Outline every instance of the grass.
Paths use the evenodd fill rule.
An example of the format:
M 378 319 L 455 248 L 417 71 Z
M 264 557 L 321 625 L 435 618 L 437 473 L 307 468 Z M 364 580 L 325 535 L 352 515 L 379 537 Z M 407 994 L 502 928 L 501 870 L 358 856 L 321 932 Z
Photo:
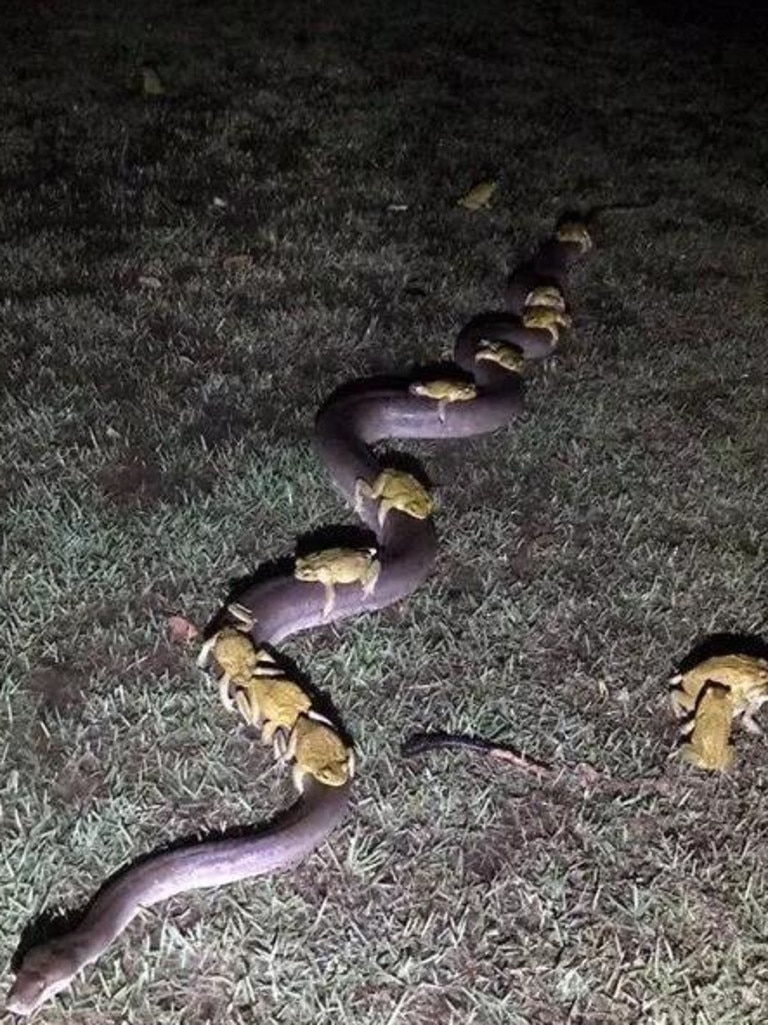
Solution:
M 740 1025 L 765 1018 L 766 760 L 764 742 L 738 734 L 738 762 L 728 777 L 708 777 L 665 760 L 676 735 L 665 705 L 665 678 L 700 638 L 719 631 L 765 634 L 766 317 L 765 146 L 758 115 L 766 81 L 756 25 L 714 9 L 701 26 L 632 15 L 593 0 L 562 5 L 444 4 L 252 4 L 204 5 L 8 5 L 1 73 L 0 341 L 3 375 L 0 777 L 0 963 L 7 965 L 24 927 L 42 911 L 80 905 L 107 873 L 160 843 L 197 829 L 261 820 L 290 798 L 290 784 L 201 684 L 190 653 L 168 642 L 165 619 L 174 612 L 205 623 L 231 578 L 292 550 L 295 534 L 347 518 L 310 448 L 313 410 L 341 380 L 435 358 L 474 312 L 501 306 L 505 274 L 568 207 L 659 196 L 652 208 L 602 218 L 594 254 L 573 279 L 576 328 L 555 367 L 532 382 L 526 419 L 491 438 L 410 446 L 439 486 L 441 553 L 432 581 L 400 608 L 293 640 L 286 648 L 332 698 L 357 740 L 360 769 L 354 812 L 328 845 L 291 874 L 174 901 L 146 913 L 74 989 L 40 1016 L 47 1023 L 249 1022 L 505 1025 Z M 428 727 L 495 735 L 543 759 L 593 763 L 617 785 L 538 784 L 503 767 L 453 753 L 405 764 L 397 751 L 404 735 Z M 471 216 L 452 202 L 489 173 L 503 181 L 494 209 Z M 142 98 L 138 67 L 155 61 L 168 87 L 160 100 Z

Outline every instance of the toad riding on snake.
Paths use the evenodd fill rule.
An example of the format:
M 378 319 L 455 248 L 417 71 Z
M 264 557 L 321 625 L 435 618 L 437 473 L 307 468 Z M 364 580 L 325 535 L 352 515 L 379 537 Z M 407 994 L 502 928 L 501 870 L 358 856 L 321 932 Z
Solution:
M 43 941 L 23 954 L 7 1003 L 8 1011 L 27 1016 L 68 986 L 82 969 L 99 958 L 141 910 L 185 891 L 226 884 L 292 867 L 324 842 L 342 820 L 350 803 L 354 761 L 353 749 L 334 721 L 316 706 L 315 698 L 274 656 L 274 646 L 298 632 L 390 606 L 413 592 L 428 577 L 438 552 L 432 496 L 421 479 L 378 458 L 373 446 L 384 439 L 443 439 L 471 437 L 492 431 L 519 417 L 524 405 L 524 366 L 551 357 L 570 322 L 565 287 L 570 267 L 593 246 L 585 218 L 568 217 L 508 279 L 506 311 L 475 317 L 457 334 L 453 367 L 394 380 L 352 382 L 333 393 L 315 416 L 314 443 L 333 483 L 372 534 L 372 544 L 330 547 L 299 554 L 289 570 L 253 583 L 217 615 L 198 659 L 202 667 L 218 666 L 221 699 L 258 729 L 280 759 L 291 765 L 299 796 L 297 803 L 258 832 L 179 846 L 145 857 L 108 881 L 93 899 L 81 921 L 65 935 Z

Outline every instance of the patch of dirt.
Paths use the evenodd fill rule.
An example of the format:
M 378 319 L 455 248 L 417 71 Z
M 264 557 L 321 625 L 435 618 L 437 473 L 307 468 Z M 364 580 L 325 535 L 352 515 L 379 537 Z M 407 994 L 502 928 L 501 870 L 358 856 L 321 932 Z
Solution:
M 86 700 L 84 692 L 87 681 L 82 673 L 66 665 L 60 664 L 52 664 L 43 666 L 32 671 L 27 682 L 28 688 L 39 700 L 44 709 L 61 713 L 68 713 L 83 706 Z
M 67 753 L 62 742 L 47 729 L 40 718 L 34 722 L 29 738 L 29 745 L 31 752 L 35 755 L 36 764 L 43 766 L 50 772 L 54 772 L 66 763 Z M 26 737 L 24 743 L 27 743 Z
M 251 418 L 229 402 L 221 401 L 211 401 L 204 405 L 195 421 L 184 432 L 183 443 L 194 443 L 202 439 L 208 451 L 219 451 L 235 442 L 248 433 L 252 426 Z
M 172 675 L 183 671 L 190 662 L 189 650 L 181 648 L 175 648 L 162 642 L 154 651 L 142 657 L 137 667 L 140 677 L 149 677 L 154 680 L 166 673 Z
M 554 846 L 567 843 L 564 834 L 572 828 L 568 824 L 568 810 L 553 805 L 536 802 L 522 802 L 518 804 L 510 804 L 502 822 L 484 831 L 481 838 L 467 846 L 464 861 L 467 878 L 491 885 L 498 877 L 504 877 L 514 865 L 524 863 L 531 855 L 531 848 L 543 844 Z
M 86 755 L 75 764 L 66 764 L 58 775 L 52 791 L 58 799 L 64 803 L 78 805 L 88 803 L 97 798 L 105 797 L 108 792 L 107 778 L 100 760 L 90 755 Z
M 514 553 L 510 558 L 508 565 L 512 580 L 525 580 L 531 578 L 538 553 L 550 547 L 556 540 L 556 531 L 546 524 L 533 521 L 523 522 L 518 528 L 519 543 Z
M 119 506 L 130 507 L 159 500 L 162 493 L 162 474 L 156 465 L 138 456 L 129 456 L 124 461 L 104 467 L 97 475 L 98 483 L 104 495 Z

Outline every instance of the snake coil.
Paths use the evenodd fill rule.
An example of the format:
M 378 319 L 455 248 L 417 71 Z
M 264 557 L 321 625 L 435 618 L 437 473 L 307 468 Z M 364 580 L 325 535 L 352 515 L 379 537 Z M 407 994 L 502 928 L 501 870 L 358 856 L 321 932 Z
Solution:
M 330 606 L 327 585 L 286 571 L 260 581 L 237 596 L 238 606 L 248 612 L 253 643 L 261 648 L 313 627 L 389 606 L 413 592 L 428 576 L 437 554 L 437 538 L 432 515 L 416 516 L 393 505 L 381 516 L 384 497 L 375 486 L 389 468 L 381 464 L 372 447 L 381 440 L 394 438 L 425 439 L 464 438 L 490 432 L 516 418 L 524 408 L 523 364 L 543 360 L 555 351 L 561 330 L 569 325 L 565 287 L 570 268 L 592 245 L 584 218 L 569 218 L 508 278 L 507 311 L 473 318 L 459 333 L 453 353 L 457 371 L 438 377 L 359 384 L 336 391 L 318 411 L 313 441 L 337 489 L 357 510 L 364 524 L 375 534 L 376 571 L 363 588 L 355 580 L 337 579 Z M 38 943 L 23 955 L 6 1007 L 18 1015 L 27 1015 L 67 986 L 83 968 L 97 959 L 143 908 L 192 889 L 226 884 L 292 866 L 321 844 L 343 818 L 349 802 L 350 778 L 330 786 L 311 775 L 300 798 L 289 810 L 255 833 L 210 839 L 149 855 L 105 882 L 77 926 L 64 935 Z M 217 630 L 231 620 L 230 605 L 216 620 Z

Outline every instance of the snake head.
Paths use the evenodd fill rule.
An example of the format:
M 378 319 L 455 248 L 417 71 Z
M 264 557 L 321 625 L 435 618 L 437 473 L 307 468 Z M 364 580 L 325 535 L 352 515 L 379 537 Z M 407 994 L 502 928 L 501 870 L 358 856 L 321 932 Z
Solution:
M 39 1007 L 67 987 L 84 963 L 84 959 L 78 956 L 77 945 L 69 938 L 47 942 L 33 948 L 24 956 L 6 1001 L 6 1009 L 13 1014 L 25 1017 L 30 1015 Z

